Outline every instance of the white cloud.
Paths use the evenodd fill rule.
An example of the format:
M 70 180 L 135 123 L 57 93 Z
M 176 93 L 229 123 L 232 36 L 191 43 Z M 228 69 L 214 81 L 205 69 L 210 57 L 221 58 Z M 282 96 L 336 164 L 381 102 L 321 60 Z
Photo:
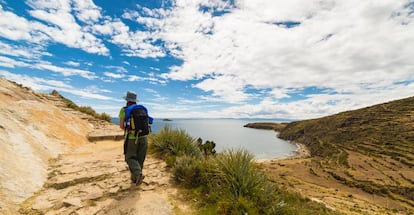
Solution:
M 43 78 L 32 77 L 25 75 L 15 74 L 4 70 L 0 70 L 0 75 L 7 79 L 8 80 L 15 81 L 23 85 L 31 88 L 36 91 L 46 91 L 55 89 L 57 87 L 62 88 L 60 87 L 66 88 L 70 88 L 70 86 L 64 82 L 60 81 L 43 79 Z
M 9 68 L 22 67 L 30 67 L 31 65 L 24 62 L 18 61 L 15 60 L 8 57 L 0 56 L 0 66 Z
M 188 99 L 181 97 L 177 98 L 177 99 L 176 103 L 180 105 L 194 105 L 201 104 L 205 102 L 205 100 L 201 99 L 198 100 Z
M 43 47 L 49 42 L 58 42 L 73 48 L 80 48 L 86 52 L 104 55 L 108 55 L 109 50 L 104 45 L 101 40 L 97 38 L 80 26 L 70 12 L 71 12 L 71 6 L 70 1 L 45 1 L 47 0 L 35 1 L 32 0 L 27 2 L 32 8 L 29 12 L 31 16 L 48 24 L 47 25 L 36 21 L 30 21 L 11 12 L 3 10 L 3 6 L 0 6 L 0 29 L 1 27 L 0 35 L 11 40 L 18 41 L 25 41 L 36 44 Z M 86 19 L 88 16 L 78 11 L 78 15 L 83 15 L 78 19 Z M 94 19 L 92 15 L 89 14 L 89 19 Z M 13 23 L 9 21 L 13 19 Z
M 16 68 L 16 67 L 36 69 L 49 71 L 61 74 L 64 76 L 80 76 L 87 79 L 92 80 L 98 77 L 92 72 L 84 70 L 62 67 L 60 67 L 53 65 L 49 62 L 43 61 L 38 61 L 30 62 L 30 60 L 25 59 L 21 60 L 17 60 L 7 57 L 0 55 L 0 66 L 10 68 Z M 32 55 L 29 53 L 23 51 L 25 50 L 20 50 L 22 51 L 10 52 L 14 55 L 21 55 L 25 57 L 27 55 Z M 65 63 L 75 67 L 78 64 L 70 61 Z M 1 48 L 1 42 L 0 45 Z
M 104 75 L 111 78 L 118 79 L 125 77 L 125 76 L 124 74 L 114 73 L 108 72 L 104 72 L 103 75 Z
M 43 41 L 48 40 L 48 36 L 37 29 L 43 27 L 42 25 L 36 22 L 29 21 L 22 17 L 20 17 L 13 13 L 8 11 L 3 10 L 3 8 L 0 4 L 0 36 L 6 38 L 10 40 L 20 41 L 21 40 L 39 44 Z M 13 22 L 9 21 L 13 19 Z
M 133 82 L 136 81 L 141 81 L 146 80 L 144 78 L 136 75 L 129 75 L 127 79 L 127 81 Z
M 68 61 L 63 63 L 70 66 L 78 67 L 81 65 L 79 64 L 81 63 L 72 61 Z
M 69 0 L 65 1 L 52 2 L 44 0 L 46 1 L 29 1 L 29 5 L 34 9 L 28 12 L 34 17 L 45 22 L 49 23 L 50 27 L 45 26 L 39 29 L 50 37 L 53 41 L 63 43 L 69 47 L 80 48 L 87 52 L 104 55 L 108 55 L 109 50 L 104 45 L 101 40 L 97 38 L 92 34 L 88 32 L 77 23 L 75 17 L 71 13 L 71 3 Z M 84 16 L 80 18 L 85 18 Z
M 149 26 L 159 26 L 160 37 L 173 47 L 171 51 L 184 60 L 183 65 L 172 67 L 170 72 L 162 77 L 177 80 L 200 80 L 193 86 L 208 92 L 213 96 L 227 102 L 248 101 L 251 97 L 245 92 L 248 87 L 259 89 L 271 89 L 276 98 L 288 97 L 290 88 L 301 90 L 308 87 L 327 88 L 340 93 L 345 93 L 361 97 L 360 105 L 379 101 L 379 99 L 369 99 L 370 94 L 363 94 L 367 87 L 378 94 L 390 97 L 399 97 L 398 93 L 390 89 L 398 82 L 406 81 L 410 82 L 414 81 L 414 64 L 412 60 L 414 43 L 413 37 L 414 31 L 412 7 L 407 6 L 408 1 L 383 0 L 379 1 L 340 1 L 330 0 L 324 1 L 314 0 L 305 2 L 297 0 L 289 1 L 244 0 L 236 2 L 236 8 L 221 16 L 213 16 L 199 10 L 199 5 L 206 1 L 177 1 L 174 10 L 164 12 L 161 23 L 151 19 L 146 20 Z M 293 28 L 275 25 L 276 22 L 297 21 L 298 25 Z M 136 20 L 145 20 L 144 16 Z M 409 86 L 398 86 L 404 88 Z
M 36 0 L 30 0 L 26 2 L 31 8 L 28 12 L 33 17 L 40 21 L 28 20 L 9 11 L 5 11 L 0 4 L 0 36 L 11 40 L 20 41 L 25 41 L 40 49 L 45 49 L 49 43 L 60 43 L 72 48 L 78 48 L 90 53 L 102 55 L 109 55 L 109 50 L 97 36 L 109 36 L 111 42 L 121 47 L 123 55 L 132 57 L 151 58 L 164 57 L 166 54 L 161 46 L 155 45 L 157 38 L 156 34 L 145 31 L 131 31 L 128 26 L 119 19 L 115 18 L 103 17 L 101 13 L 101 8 L 97 7 L 91 0 L 64 0 L 60 1 Z
M 124 80 L 127 81 L 131 82 L 140 81 L 147 81 L 152 84 L 166 84 L 166 81 L 162 79 L 156 78 L 158 77 L 143 77 L 135 75 L 128 75 L 126 79 Z
M 203 99 L 198 102 L 192 102 L 181 98 L 177 103 L 177 108 L 167 109 L 162 106 L 152 105 L 157 115 L 170 118 L 174 117 L 193 118 L 201 118 L 205 117 L 220 118 L 258 118 L 279 119 L 284 121 L 297 120 L 321 117 L 328 115 L 350 110 L 362 108 L 374 104 L 386 102 L 411 96 L 414 91 L 414 83 L 404 85 L 396 85 L 387 91 L 379 92 L 376 90 L 368 90 L 357 95 L 349 94 L 319 94 L 309 95 L 306 99 L 289 102 L 282 102 L 269 98 L 263 98 L 259 103 L 238 105 L 232 106 L 225 108 L 221 107 L 207 108 Z M 197 105 L 203 109 L 198 110 Z
M 26 59 L 39 59 L 41 55 L 42 56 L 49 56 L 52 54 L 43 51 L 42 48 L 38 46 L 34 46 L 30 44 L 24 45 L 17 45 L 7 44 L 0 41 L 0 54 L 9 56 L 25 58 Z
M 84 89 L 88 92 L 93 93 L 110 93 L 113 91 L 106 89 L 104 89 L 95 85 L 92 85 L 87 87 Z
M 205 91 L 212 91 L 212 96 L 228 102 L 235 103 L 241 102 L 247 100 L 250 96 L 242 90 L 245 85 L 244 81 L 237 77 L 238 76 L 220 76 L 212 78 L 207 79 L 195 85 L 195 87 L 199 88 Z M 210 101 L 213 98 L 209 98 Z
M 276 88 L 272 89 L 271 93 L 269 94 L 271 94 L 273 98 L 278 99 L 287 98 L 291 97 L 289 95 L 289 90 L 283 88 L 279 89 L 280 88 Z
M 93 2 L 92 0 L 74 0 L 74 9 L 77 13 L 76 17 L 80 20 L 86 23 L 92 24 L 98 22 L 102 17 L 101 12 L 101 8 L 97 7 Z
M 41 70 L 46 70 L 62 74 L 64 76 L 73 76 L 75 75 L 80 76 L 84 78 L 92 80 L 93 79 L 97 78 L 97 76 L 92 72 L 84 70 L 78 69 L 68 68 L 60 67 L 53 65 L 48 62 L 42 62 L 32 65 L 32 67 Z
M 167 97 L 163 96 L 157 91 L 153 89 L 147 88 L 144 89 L 145 93 L 145 94 L 149 94 L 150 95 L 149 97 L 151 101 L 158 102 L 165 102 L 169 99 Z
M 124 55 L 131 57 L 152 58 L 163 57 L 166 55 L 161 47 L 157 46 L 153 44 L 156 40 L 153 33 L 142 31 L 138 31 L 132 32 L 126 24 L 116 18 L 115 20 L 106 20 L 104 23 L 93 25 L 92 30 L 94 33 L 106 35 L 110 36 L 110 42 L 120 46 Z
M 143 58 L 162 58 L 171 55 L 183 61 L 181 65 L 172 66 L 169 71 L 161 75 L 162 69 L 150 68 L 151 72 L 142 71 L 135 73 L 126 70 L 129 66 L 142 69 L 131 60 L 121 62 L 124 67 L 114 66 L 104 66 L 106 71 L 99 80 L 106 82 L 121 79 L 125 81 L 140 81 L 158 85 L 174 81 L 187 81 L 190 86 L 206 93 L 198 97 L 201 107 L 206 101 L 236 105 L 222 110 L 200 111 L 194 107 L 186 106 L 188 98 L 180 97 L 176 102 L 183 105 L 171 110 L 159 109 L 160 113 L 171 114 L 178 116 L 245 117 L 252 116 L 259 117 L 306 118 L 319 116 L 408 96 L 413 92 L 414 72 L 414 39 L 414 7 L 411 0 L 369 0 L 365 1 L 313 0 L 304 1 L 256 0 L 231 1 L 213 0 L 173 1 L 171 9 L 151 9 L 139 6 L 136 11 L 128 10 L 120 17 L 104 16 L 105 11 L 94 4 L 92 0 L 65 0 L 59 1 L 39 0 L 28 0 L 31 9 L 26 10 L 33 20 L 19 16 L 0 5 L 0 37 L 6 38 L 0 42 L 0 66 L 8 68 L 30 68 L 50 71 L 66 76 L 80 76 L 91 80 L 97 78 L 96 74 L 87 70 L 66 68 L 53 65 L 40 59 L 49 53 L 45 51 L 49 44 L 58 43 L 94 54 L 109 56 L 109 51 L 102 40 L 118 45 L 123 56 Z M 79 63 L 66 59 L 66 66 L 79 67 Z M 23 43 L 19 45 L 5 44 L 6 39 Z M 66 86 L 67 90 L 81 96 L 81 92 Z M 129 27 L 131 21 L 138 23 L 140 28 Z M 52 86 L 45 84 L 31 84 L 39 88 Z M 83 92 L 90 94 L 95 89 L 91 87 Z M 159 102 L 165 102 L 164 98 L 158 94 Z M 288 21 L 295 25 L 290 27 Z
M 150 67 L 150 69 L 158 72 L 160 71 L 160 69 L 155 67 Z
M 47 91 L 56 90 L 60 92 L 69 93 L 76 96 L 80 96 L 82 98 L 102 100 L 107 100 L 116 101 L 116 99 L 93 92 L 97 89 L 94 87 L 82 89 L 77 89 L 66 83 L 61 81 L 56 81 L 56 80 L 33 77 L 25 75 L 11 73 L 7 71 L 0 70 L 0 76 L 2 76 L 8 80 L 15 81 L 31 88 L 37 91 Z
M 116 72 L 121 73 L 125 73 L 129 72 L 123 67 L 119 66 L 105 66 L 106 69 L 112 69 L 110 70 L 114 69 Z

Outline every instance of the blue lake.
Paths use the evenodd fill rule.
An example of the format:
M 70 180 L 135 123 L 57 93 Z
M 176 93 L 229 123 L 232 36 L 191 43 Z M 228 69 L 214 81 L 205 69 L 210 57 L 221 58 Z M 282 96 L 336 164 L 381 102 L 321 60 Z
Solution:
M 167 125 L 174 129 L 184 129 L 188 134 L 194 138 L 202 138 L 203 142 L 207 140 L 214 141 L 216 144 L 216 151 L 221 152 L 228 149 L 238 149 L 242 148 L 247 150 L 253 154 L 256 159 L 263 159 L 278 158 L 292 156 L 297 149 L 296 145 L 280 139 L 276 137 L 276 133 L 271 130 L 262 130 L 242 127 L 249 122 L 256 122 L 264 120 L 236 119 L 172 119 L 172 121 L 164 121 L 161 119 L 154 119 L 152 127 L 152 133 L 156 134 L 163 126 Z M 113 121 L 118 124 L 119 120 L 115 117 Z

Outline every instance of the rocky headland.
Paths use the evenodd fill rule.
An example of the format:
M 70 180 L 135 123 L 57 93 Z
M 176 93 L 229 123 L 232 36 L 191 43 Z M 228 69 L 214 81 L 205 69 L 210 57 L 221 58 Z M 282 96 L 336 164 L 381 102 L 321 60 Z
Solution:
M 288 123 L 253 123 L 245 127 L 272 129 L 276 131 L 279 138 L 299 144 L 303 150 L 294 158 L 272 160 L 261 163 L 262 168 L 275 179 L 275 182 L 284 188 L 308 197 L 313 200 L 324 204 L 328 207 L 346 214 L 414 214 L 414 97 L 411 97 L 353 111 L 349 111 L 317 119 L 307 120 Z
M 277 132 L 281 131 L 284 127 L 285 128 L 288 123 L 282 123 L 264 122 L 254 122 L 252 123 L 247 123 L 247 124 L 243 126 L 249 128 L 262 129 L 269 130 L 273 130 Z

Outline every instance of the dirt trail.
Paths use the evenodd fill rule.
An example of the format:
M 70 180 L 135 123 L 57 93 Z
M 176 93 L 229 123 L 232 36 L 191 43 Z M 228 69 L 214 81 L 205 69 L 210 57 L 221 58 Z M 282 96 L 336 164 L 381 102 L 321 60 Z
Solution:
M 0 78 L 0 149 L 0 207 L 0 214 L 70 214 L 178 214 L 191 212 L 184 202 L 180 202 L 180 195 L 170 182 L 170 176 L 163 161 L 154 158 L 149 155 L 145 162 L 144 173 L 146 177 L 140 187 L 132 186 L 129 180 L 129 172 L 123 156 L 123 131 L 117 125 L 101 120 L 72 108 L 73 104 L 55 91 L 50 94 L 36 92 L 19 84 Z
M 122 152 L 122 141 L 101 141 L 99 142 L 82 145 L 69 153 L 60 155 L 57 159 L 53 160 L 49 168 L 49 176 L 43 188 L 30 198 L 21 204 L 20 213 L 49 214 L 144 214 L 180 214 L 190 212 L 190 208 L 181 201 L 177 190 L 170 182 L 170 174 L 167 172 L 165 162 L 148 155 L 144 165 L 144 172 L 145 178 L 143 183 L 138 187 L 130 183 L 129 174 Z

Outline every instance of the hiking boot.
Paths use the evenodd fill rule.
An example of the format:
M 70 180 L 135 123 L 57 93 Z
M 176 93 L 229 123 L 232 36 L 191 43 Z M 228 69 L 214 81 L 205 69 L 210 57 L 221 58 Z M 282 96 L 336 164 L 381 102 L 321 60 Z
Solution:
M 130 183 L 135 184 L 137 180 L 137 177 L 133 175 L 131 175 L 131 179 L 130 177 L 131 181 L 132 182 Z
M 135 184 L 138 186 L 142 183 L 145 177 L 145 175 L 144 177 L 141 173 L 140 175 L 136 176 L 136 179 Z

